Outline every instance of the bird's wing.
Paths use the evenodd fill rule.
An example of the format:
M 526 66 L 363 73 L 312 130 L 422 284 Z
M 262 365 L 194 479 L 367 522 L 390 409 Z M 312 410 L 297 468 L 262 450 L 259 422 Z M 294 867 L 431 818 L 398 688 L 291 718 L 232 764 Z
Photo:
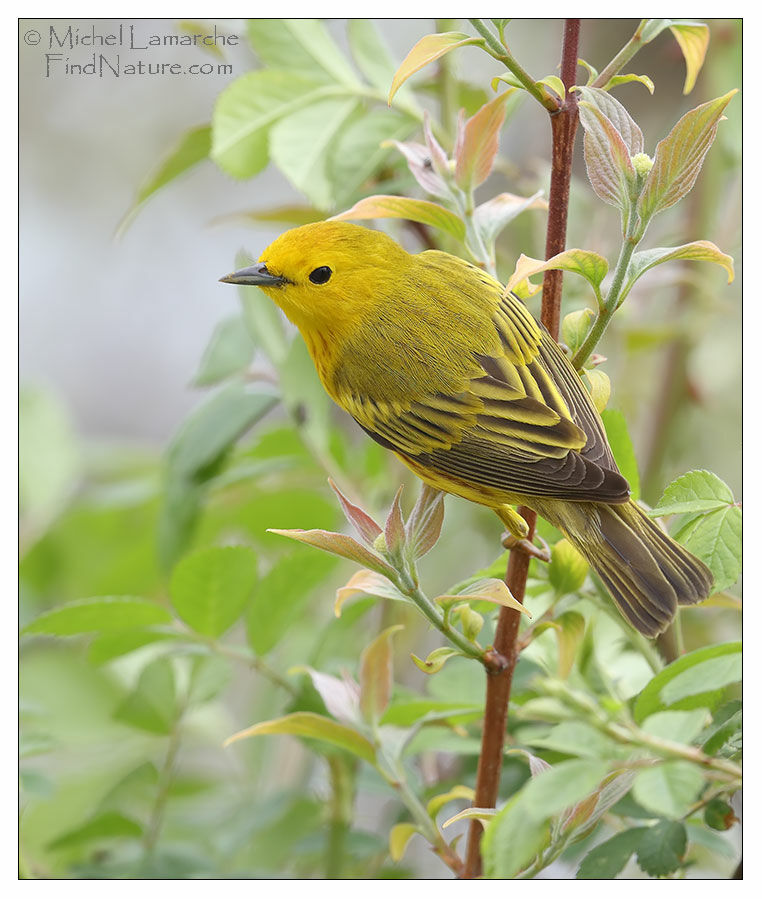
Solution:
M 376 403 L 367 398 L 356 397 L 346 406 L 358 422 L 375 440 L 445 480 L 514 494 L 619 503 L 629 497 L 628 483 L 617 471 L 598 415 L 582 383 L 554 341 L 517 299 L 509 296 L 501 300 L 492 318 L 500 338 L 501 351 L 493 355 L 475 355 L 483 374 L 468 381 L 461 393 L 450 395 L 439 393 L 400 403 Z

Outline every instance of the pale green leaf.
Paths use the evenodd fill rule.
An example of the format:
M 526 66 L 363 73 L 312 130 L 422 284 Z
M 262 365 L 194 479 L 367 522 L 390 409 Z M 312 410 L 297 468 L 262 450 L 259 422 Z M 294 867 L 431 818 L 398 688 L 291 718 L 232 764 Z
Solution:
M 536 823 L 540 823 L 557 813 L 571 806 L 595 790 L 608 771 L 608 762 L 595 759 L 575 759 L 561 762 L 531 780 L 523 789 L 522 804 L 528 817 Z
M 567 314 L 562 320 L 561 333 L 562 339 L 569 351 L 569 355 L 572 359 L 583 344 L 590 330 L 595 319 L 595 312 L 591 309 L 585 308 Z
M 701 666 L 714 659 L 727 656 L 734 656 L 740 660 L 741 646 L 740 642 L 730 642 L 703 648 L 686 654 L 670 664 L 655 676 L 641 691 L 634 706 L 634 715 L 636 722 L 640 723 L 656 712 L 664 710 L 668 706 L 663 697 L 663 691 L 669 682 L 692 669 L 697 669 L 690 681 L 692 685 L 690 694 L 683 693 L 684 698 L 674 702 L 675 708 L 684 709 L 701 707 L 714 708 L 722 695 L 715 684 L 704 677 Z M 685 687 L 680 687 L 681 691 L 688 686 L 684 681 Z
M 239 732 L 226 739 L 223 745 L 227 746 L 241 739 L 268 734 L 287 734 L 320 740 L 348 751 L 373 765 L 377 762 L 374 746 L 364 737 L 352 729 L 323 716 L 308 712 L 296 712 L 281 718 L 262 722 Z
M 141 672 L 136 687 L 115 711 L 114 716 L 117 720 L 154 734 L 165 735 L 171 732 L 177 716 L 174 676 L 171 661 L 163 656 L 146 665 Z
M 440 671 L 448 660 L 461 654 L 459 650 L 448 647 L 441 647 L 430 652 L 425 660 L 420 659 L 415 655 L 411 653 L 411 657 L 415 665 L 422 671 L 427 674 L 434 674 Z
M 664 739 L 689 744 L 693 741 L 704 728 L 710 717 L 709 711 L 704 708 L 689 710 L 668 710 L 654 713 L 647 718 L 641 726 L 644 731 L 652 735 Z M 662 692 L 662 697 L 667 705 L 681 698 L 679 694 L 670 699 L 665 694 L 680 678 L 691 674 L 698 669 L 693 668 L 668 683 Z M 733 657 L 726 656 L 712 661 L 719 662 L 725 662 Z M 707 683 L 703 683 L 699 690 L 704 689 Z
M 207 386 L 216 384 L 228 377 L 245 371 L 252 361 L 256 346 L 249 334 L 242 316 L 238 315 L 224 320 L 217 325 L 204 352 L 193 382 L 197 386 Z
M 263 170 L 269 162 L 268 138 L 270 129 L 279 119 L 324 96 L 336 91 L 332 88 L 314 88 L 314 82 L 284 71 L 274 70 L 260 70 L 247 73 L 234 81 L 219 95 L 213 112 L 211 158 L 228 174 L 237 178 L 249 178 Z
M 486 822 L 492 820 L 497 814 L 496 809 L 488 808 L 471 807 L 465 809 L 449 818 L 442 825 L 443 829 L 458 821 L 467 820 L 478 820 L 482 822 Z
M 538 191 L 530 197 L 526 198 L 507 193 L 501 193 L 479 205 L 474 211 L 474 223 L 487 244 L 492 243 L 503 229 L 521 213 L 530 209 L 540 209 L 546 211 L 548 207 L 547 202 L 542 199 L 542 191 Z
M 140 837 L 143 832 L 142 827 L 135 821 L 116 811 L 107 810 L 96 814 L 84 823 L 73 829 L 67 831 L 45 847 L 50 850 L 55 852 L 102 842 L 109 839 L 127 840 Z
M 418 828 L 413 823 L 403 822 L 394 825 L 391 829 L 389 836 L 389 853 L 392 861 L 396 863 L 400 861 L 403 857 L 408 844 L 413 835 L 419 832 Z
M 666 487 L 657 505 L 650 514 L 654 516 L 709 511 L 727 506 L 733 502 L 734 498 L 731 490 L 719 477 L 712 472 L 704 470 L 693 470 L 677 478 Z
M 276 305 L 262 290 L 255 286 L 237 285 L 238 293 L 242 308 L 245 323 L 251 337 L 279 371 L 288 353 L 290 344 L 286 334 L 282 314 Z M 236 269 L 247 267 L 254 261 L 250 255 L 242 252 L 236 255 Z
M 530 817 L 524 795 L 521 793 L 513 798 L 486 824 L 482 844 L 482 851 L 485 873 L 490 878 L 512 878 L 530 863 L 535 856 L 550 842 L 550 832 L 548 824 L 544 821 L 538 822 L 535 817 Z
M 438 596 L 434 601 L 438 603 L 450 602 L 461 599 L 480 600 L 489 601 L 520 612 L 531 618 L 530 614 L 526 608 L 513 597 L 505 582 L 497 578 L 479 578 L 470 583 L 457 594 L 447 594 Z
M 708 566 L 714 576 L 714 592 L 720 592 L 735 584 L 741 572 L 742 530 L 742 514 L 739 506 L 731 505 L 698 516 L 684 525 L 676 535 L 676 539 Z
M 103 632 L 93 639 L 88 649 L 88 660 L 92 665 L 97 666 L 129 653 L 146 645 L 156 642 L 180 639 L 180 633 L 170 633 L 145 629 L 131 629 L 108 632 Z
M 719 98 L 700 105 L 683 116 L 664 139 L 657 144 L 653 166 L 647 177 L 638 201 L 638 214 L 644 224 L 659 212 L 675 204 L 692 189 L 707 153 L 715 138 L 719 122 L 725 109 L 737 90 L 733 90 Z
M 175 179 L 209 157 L 211 149 L 212 133 L 211 125 L 204 125 L 191 129 L 185 133 L 177 144 L 155 170 L 140 187 L 131 207 L 125 215 L 118 229 L 123 230 L 145 202 L 155 193 Z
M 462 241 L 465 237 L 466 231 L 463 221 L 447 209 L 431 201 L 388 195 L 375 195 L 360 200 L 350 209 L 332 217 L 332 220 L 358 220 L 384 218 L 399 218 L 415 221 L 441 229 Z
M 585 630 L 585 619 L 580 613 L 571 610 L 556 617 L 554 621 L 556 635 L 558 643 L 558 676 L 565 679 L 569 674 L 574 664 L 577 650 L 584 636 Z
M 332 98 L 312 103 L 282 118 L 270 131 L 270 155 L 272 160 L 298 190 L 302 191 L 314 206 L 323 210 L 331 208 L 335 200 L 335 187 L 329 176 L 329 154 L 332 149 L 335 138 L 357 107 L 357 101 L 352 98 Z
M 214 638 L 219 637 L 235 623 L 241 615 L 251 595 L 256 579 L 256 557 L 252 550 L 243 546 L 213 547 L 202 548 L 184 558 L 173 571 L 170 584 L 170 592 L 173 605 L 182 619 L 198 633 Z
M 689 762 L 678 760 L 655 765 L 639 772 L 635 778 L 632 790 L 633 798 L 642 806 L 660 816 L 670 818 L 681 818 L 687 813 L 704 785 L 704 778 L 699 768 Z
M 622 84 L 636 82 L 643 84 L 648 90 L 650 94 L 654 94 L 654 85 L 652 80 L 646 75 L 639 75 L 630 73 L 625 75 L 615 75 L 608 81 L 604 88 L 607 91 Z
M 623 414 L 617 410 L 611 409 L 605 409 L 601 414 L 609 444 L 620 472 L 626 479 L 630 487 L 631 497 L 636 501 L 640 495 L 640 483 L 636 456 Z
M 464 785 L 456 785 L 445 793 L 436 796 L 429 800 L 426 807 L 427 812 L 434 821 L 444 806 L 454 799 L 465 799 L 472 803 L 475 795 L 474 789 Z
M 615 754 L 615 744 L 591 725 L 581 721 L 565 721 L 554 726 L 546 736 L 526 739 L 532 746 L 548 749 L 571 755 L 590 758 L 609 759 Z
M 708 25 L 700 23 L 675 23 L 670 26 L 670 30 L 675 38 L 683 54 L 686 65 L 686 76 L 683 91 L 684 95 L 690 93 L 695 85 L 696 80 L 704 62 L 709 44 L 710 34 Z
M 279 529 L 269 528 L 268 532 L 284 536 L 354 561 L 390 578 L 394 578 L 394 570 L 379 556 L 360 544 L 352 538 L 346 535 L 319 529 L 308 530 L 294 529 Z
M 395 73 L 389 93 L 388 101 L 390 105 L 397 91 L 408 78 L 423 67 L 456 48 L 469 45 L 481 45 L 485 42 L 480 38 L 457 32 L 444 32 L 425 36 L 416 43 Z
M 661 247 L 637 252 L 633 255 L 627 269 L 625 277 L 625 283 L 620 300 L 620 304 L 627 295 L 636 281 L 648 270 L 657 265 L 673 260 L 705 261 L 715 263 L 725 269 L 728 274 L 728 283 L 732 282 L 734 278 L 733 258 L 721 252 L 718 247 L 709 241 L 695 241 L 678 247 L 668 248 Z
M 314 81 L 337 81 L 351 87 L 359 87 L 358 78 L 323 23 L 317 19 L 292 19 L 258 18 L 249 20 L 247 24 L 247 36 L 258 56 L 269 68 L 287 70 Z
M 600 414 L 605 410 L 611 395 L 611 385 L 610 380 L 606 372 L 599 368 L 584 370 L 582 375 L 587 387 L 594 405 Z
M 264 655 L 272 650 L 286 634 L 290 628 L 301 620 L 308 601 L 318 586 L 323 583 L 335 564 L 335 560 L 329 555 L 299 549 L 278 560 L 267 573 L 255 585 L 251 599 L 246 610 L 246 625 L 249 644 L 258 655 Z
M 742 660 L 740 651 L 707 659 L 677 674 L 661 688 L 660 697 L 665 706 L 670 706 L 687 697 L 703 693 L 708 686 L 715 690 L 740 681 L 742 677 Z
M 562 270 L 581 275 L 590 283 L 594 290 L 599 303 L 601 304 L 600 286 L 608 271 L 608 263 L 606 259 L 595 252 L 575 248 L 567 250 L 552 257 L 548 260 L 540 260 L 521 254 L 516 264 L 515 269 L 506 286 L 506 290 L 510 291 L 515 286 L 532 275 L 548 270 Z
M 353 575 L 344 587 L 339 588 L 336 592 L 334 611 L 336 617 L 340 617 L 342 608 L 346 601 L 360 595 L 390 599 L 394 601 L 411 602 L 385 576 L 377 572 L 361 569 Z
M 70 602 L 46 612 L 36 618 L 22 630 L 22 634 L 49 634 L 59 636 L 67 636 L 92 632 L 112 632 L 171 622 L 171 615 L 165 608 L 151 601 L 135 597 L 121 596 L 108 596 L 77 600 Z
M 391 637 L 396 632 L 403 629 L 404 625 L 394 625 L 382 631 L 363 651 L 360 658 L 359 680 L 360 686 L 360 708 L 366 721 L 375 726 L 388 706 L 393 684 L 393 663 Z
M 547 86 L 559 96 L 563 100 L 566 96 L 566 90 L 563 81 L 557 76 L 550 75 L 538 80 L 536 84 L 540 85 L 541 84 Z

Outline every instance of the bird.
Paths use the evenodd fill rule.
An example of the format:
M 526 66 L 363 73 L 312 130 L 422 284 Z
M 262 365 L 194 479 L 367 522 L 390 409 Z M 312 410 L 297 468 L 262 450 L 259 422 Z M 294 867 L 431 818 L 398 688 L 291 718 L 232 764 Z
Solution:
M 493 509 L 516 542 L 526 542 L 529 527 L 513 506 L 529 507 L 557 528 L 595 570 L 626 620 L 645 636 L 655 637 L 670 625 L 678 606 L 699 603 L 710 594 L 714 577 L 705 565 L 663 531 L 630 496 L 629 484 L 617 468 L 601 418 L 580 378 L 560 346 L 522 302 L 491 275 L 470 262 L 436 249 L 411 254 L 386 233 L 344 221 L 326 220 L 287 230 L 263 251 L 258 262 L 219 279 L 226 283 L 259 286 L 301 332 L 325 391 L 371 438 L 397 455 L 425 484 Z

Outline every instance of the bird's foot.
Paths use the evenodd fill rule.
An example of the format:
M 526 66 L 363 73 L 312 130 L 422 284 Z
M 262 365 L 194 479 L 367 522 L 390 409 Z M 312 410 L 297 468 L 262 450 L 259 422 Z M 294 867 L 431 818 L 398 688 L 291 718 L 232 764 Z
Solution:
M 504 548 L 511 550 L 517 550 L 525 553 L 529 556 L 543 562 L 549 563 L 551 560 L 551 552 L 549 547 L 545 540 L 538 535 L 535 535 L 535 539 L 539 541 L 542 545 L 538 547 L 531 540 L 524 538 L 518 538 L 509 533 L 504 533 L 501 541 Z

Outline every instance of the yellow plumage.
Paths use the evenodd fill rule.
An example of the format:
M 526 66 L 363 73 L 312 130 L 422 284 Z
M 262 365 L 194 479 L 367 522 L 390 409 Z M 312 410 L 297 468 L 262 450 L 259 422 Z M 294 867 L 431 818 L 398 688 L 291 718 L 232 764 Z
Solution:
M 412 255 L 383 233 L 341 222 L 321 222 L 286 231 L 262 253 L 259 263 L 222 280 L 260 286 L 301 331 L 327 392 L 374 439 L 391 450 L 422 479 L 440 489 L 492 508 L 518 537 L 522 535 L 510 506 L 518 503 L 532 508 L 561 530 L 597 571 L 625 616 L 644 634 L 654 635 L 669 625 L 678 604 L 694 603 L 708 596 L 712 579 L 707 568 L 659 529 L 630 499 L 628 484 L 618 471 L 599 416 L 579 378 L 561 350 L 523 304 L 486 273 L 459 258 L 435 250 Z

